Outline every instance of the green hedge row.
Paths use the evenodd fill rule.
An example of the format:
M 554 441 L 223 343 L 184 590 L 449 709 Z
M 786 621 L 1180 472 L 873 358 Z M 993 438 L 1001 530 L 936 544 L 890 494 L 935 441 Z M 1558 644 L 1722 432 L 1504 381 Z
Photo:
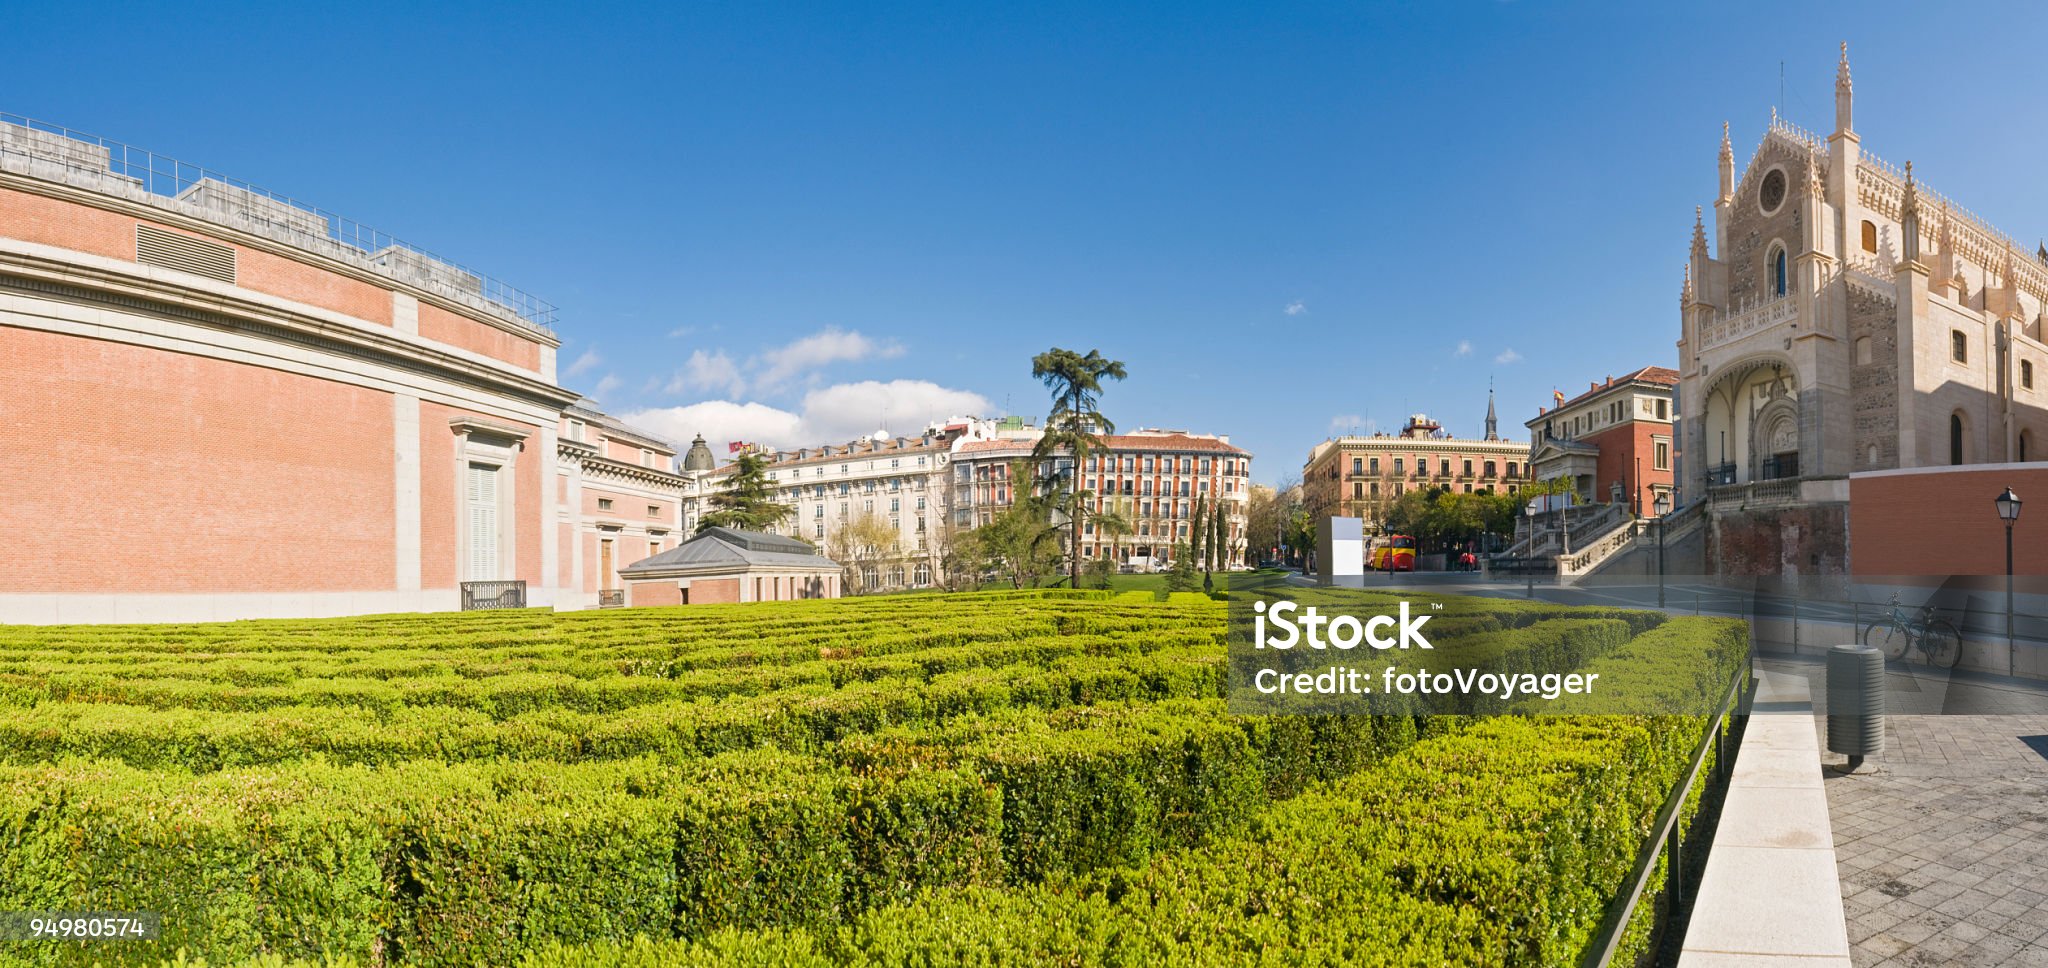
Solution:
M 1220 657 L 1182 651 L 1131 657 L 1074 656 L 1044 665 L 1022 663 L 996 668 L 970 667 L 932 677 L 851 682 L 841 689 L 814 683 L 758 696 L 640 704 L 609 712 L 586 712 L 540 703 L 504 720 L 461 706 L 406 705 L 385 709 L 324 705 L 282 706 L 247 712 L 178 707 L 156 708 L 99 703 L 45 702 L 0 716 L 0 762 L 31 764 L 67 756 L 117 759 L 135 766 L 181 768 L 198 772 L 321 756 L 338 763 L 391 764 L 421 758 L 453 761 L 504 757 L 568 762 L 655 754 L 686 757 L 770 745 L 796 750 L 825 749 L 841 736 L 906 724 L 936 724 L 955 717 L 1022 706 L 1050 708 L 1108 702 L 1221 696 L 1226 672 Z
M 1696 720 L 1608 719 L 1495 719 L 1418 745 L 1377 767 L 1270 808 L 1244 837 L 1158 857 L 1143 867 L 1101 871 L 1084 878 L 1022 889 L 947 889 L 867 913 L 837 928 L 721 933 L 689 942 L 642 940 L 594 946 L 550 945 L 524 957 L 527 968 L 583 968 L 600 965 L 899 965 L 1150 964 L 1558 965 L 1575 963 L 1597 929 L 1608 899 L 1628 874 L 1643 834 L 1699 733 Z
M 380 963 L 501 964 L 541 942 L 700 935 L 725 926 L 826 925 L 846 912 L 904 899 L 928 885 L 995 883 L 999 876 L 999 795 L 978 778 L 961 772 L 919 771 L 891 777 L 851 777 L 806 758 L 763 752 L 723 757 L 684 768 L 645 759 L 591 767 L 408 764 L 384 770 L 305 763 L 274 770 L 225 772 L 201 777 L 76 761 L 0 774 L 0 910 L 151 910 L 164 915 L 164 941 L 100 946 L 0 943 L 0 955 L 57 963 L 148 963 L 182 946 L 223 960 L 273 952 L 298 958 L 340 953 Z

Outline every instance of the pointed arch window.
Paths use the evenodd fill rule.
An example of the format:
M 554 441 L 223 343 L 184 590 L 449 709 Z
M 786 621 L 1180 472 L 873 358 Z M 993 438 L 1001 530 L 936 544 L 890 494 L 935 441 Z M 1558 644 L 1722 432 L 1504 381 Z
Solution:
M 1951 465 L 1962 465 L 1965 461 L 1965 426 L 1963 417 L 1960 412 L 1952 414 L 1949 422 L 1950 440 L 1950 459 Z
M 1771 261 L 1771 277 L 1772 291 L 1775 296 L 1784 296 L 1788 293 L 1789 283 L 1787 252 L 1783 247 L 1777 247 Z

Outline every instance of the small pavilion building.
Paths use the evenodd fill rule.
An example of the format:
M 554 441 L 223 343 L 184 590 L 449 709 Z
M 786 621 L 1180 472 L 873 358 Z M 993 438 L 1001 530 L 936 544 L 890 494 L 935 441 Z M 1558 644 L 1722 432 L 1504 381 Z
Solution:
M 796 600 L 840 597 L 842 565 L 819 554 L 814 547 L 796 538 L 712 526 L 674 548 L 636 562 L 618 571 L 630 606 L 642 606 Z

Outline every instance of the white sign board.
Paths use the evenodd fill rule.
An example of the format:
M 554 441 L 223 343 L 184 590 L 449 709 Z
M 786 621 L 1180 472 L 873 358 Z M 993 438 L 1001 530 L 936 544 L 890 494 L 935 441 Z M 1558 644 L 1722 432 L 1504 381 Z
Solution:
M 1366 548 L 1362 519 L 1351 517 L 1333 517 L 1323 519 L 1318 530 L 1318 571 L 1321 584 L 1362 588 L 1365 572 Z

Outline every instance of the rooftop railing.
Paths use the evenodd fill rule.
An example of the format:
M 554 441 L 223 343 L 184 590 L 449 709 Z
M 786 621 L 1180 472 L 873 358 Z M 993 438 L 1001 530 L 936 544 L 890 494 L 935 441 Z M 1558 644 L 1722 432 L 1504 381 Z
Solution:
M 246 231 L 371 270 L 484 312 L 506 316 L 552 332 L 557 309 L 544 300 L 356 221 L 226 175 L 134 146 L 0 111 L 0 169 L 126 198 Z

